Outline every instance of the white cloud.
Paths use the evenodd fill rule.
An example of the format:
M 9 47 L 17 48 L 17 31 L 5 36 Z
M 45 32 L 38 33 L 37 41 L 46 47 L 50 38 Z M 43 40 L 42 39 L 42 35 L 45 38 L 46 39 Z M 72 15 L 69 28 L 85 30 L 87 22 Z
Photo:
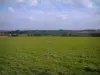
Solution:
M 67 20 L 68 19 L 68 15 L 64 14 L 60 14 L 56 16 L 58 17 L 56 18 L 59 18 L 63 20 Z
M 10 12 L 14 12 L 15 11 L 13 7 L 8 7 L 8 9 Z
M 21 3 L 25 1 L 23 0 L 16 0 Z
M 91 0 L 83 0 L 83 5 L 88 8 L 95 8 L 96 7 L 95 3 Z
M 34 6 L 38 4 L 38 0 L 18 0 L 16 1 L 22 4 L 26 4 L 32 6 Z
M 66 9 L 67 7 L 67 6 L 63 6 L 63 3 L 65 5 L 65 4 L 68 5 L 68 4 L 73 7 L 82 8 L 87 8 L 92 9 L 90 8 L 96 9 L 94 8 L 100 7 L 100 0 L 0 0 L 0 3 L 3 4 L 12 4 L 16 5 L 17 4 L 15 3 L 24 5 L 35 6 L 40 6 L 42 8 L 60 8 L 58 7 L 62 6 Z M 16 2 L 16 1 L 17 1 L 18 2 Z
M 34 20 L 35 19 L 31 16 L 28 16 L 29 21 L 30 20 Z
M 21 9 L 18 8 L 18 10 L 16 7 L 16 11 L 15 13 L 15 8 L 13 7 L 8 7 L 8 10 L 11 12 L 13 12 L 13 14 L 11 13 L 5 13 L 7 14 L 2 13 L 2 15 L 0 12 L 0 21 L 4 20 L 3 21 L 2 23 L 5 24 L 9 23 L 10 25 L 14 27 L 15 24 L 15 27 L 19 27 L 26 28 L 30 27 L 31 29 L 38 28 L 51 29 L 49 28 L 54 29 L 68 29 L 66 28 L 70 29 L 91 28 L 100 28 L 100 12 L 99 8 L 100 6 L 96 5 L 95 2 L 97 0 L 40 0 L 40 2 L 37 1 L 39 0 L 18 0 L 17 4 L 18 3 L 21 4 Z M 35 5 L 39 6 L 41 10 L 37 9 L 27 9 L 34 6 L 37 6 Z M 66 4 L 67 6 L 68 4 L 76 9 L 71 9 L 67 8 Z M 58 10 L 52 10 L 52 8 L 59 8 Z M 47 8 L 47 10 L 42 10 L 41 8 Z M 83 10 L 84 7 L 86 9 L 88 9 L 88 11 L 84 10 L 86 11 Z M 24 11 L 25 9 L 25 12 L 21 11 L 19 11 L 23 9 Z M 83 9 L 81 9 L 83 12 L 80 11 L 80 7 L 81 8 Z M 96 11 L 96 14 L 98 13 L 98 15 L 94 14 Z M 64 10 L 62 10 L 62 7 L 63 7 Z M 58 7 L 62 6 L 61 8 Z M 64 4 L 65 6 L 62 5 Z M 59 10 L 60 8 L 61 10 Z M 6 20 L 5 18 L 6 16 Z M 10 16 L 10 20 L 9 18 Z
M 95 7 L 94 1 L 92 0 L 63 0 L 63 3 L 69 4 L 75 7 L 82 7 L 91 8 Z
M 100 4 L 100 0 L 4 0 L 0 0 L 0 3 L 3 4 L 8 4 L 15 3 L 17 1 L 17 3 L 20 2 L 18 3 L 23 3 L 31 5 L 35 5 L 39 4 L 43 3 L 41 4 L 47 4 L 47 5 L 51 4 L 49 5 L 63 4 L 69 4 L 73 6 L 80 7 L 85 7 L 89 8 L 97 6 Z
M 11 13 L 10 12 L 5 14 L 6 13 L 0 13 L 0 21 L 3 21 L 3 24 L 5 24 L 9 23 L 11 28 L 13 27 L 17 28 L 28 29 L 26 28 L 31 29 L 85 29 L 92 28 L 90 29 L 95 28 L 100 28 L 100 16 L 97 16 L 89 13 L 77 11 L 71 10 L 73 11 L 68 10 L 70 11 L 53 11 L 51 12 L 47 11 L 42 11 L 45 13 L 41 13 L 43 12 L 39 10 L 40 11 L 36 10 L 38 11 L 30 12 L 32 11 L 22 12 L 14 12 L 13 14 Z M 10 15 L 10 20 L 9 18 Z M 6 17 L 6 21 L 5 19 Z
M 29 2 L 31 6 L 37 5 L 38 3 L 38 1 L 36 0 L 32 0 Z

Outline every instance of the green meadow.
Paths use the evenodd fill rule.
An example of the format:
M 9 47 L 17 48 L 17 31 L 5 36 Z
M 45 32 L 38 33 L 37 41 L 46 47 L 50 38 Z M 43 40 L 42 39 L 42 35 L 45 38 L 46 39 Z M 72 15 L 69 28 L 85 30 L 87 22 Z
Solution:
M 0 40 L 0 75 L 100 75 L 100 38 L 98 37 L 1 37 Z

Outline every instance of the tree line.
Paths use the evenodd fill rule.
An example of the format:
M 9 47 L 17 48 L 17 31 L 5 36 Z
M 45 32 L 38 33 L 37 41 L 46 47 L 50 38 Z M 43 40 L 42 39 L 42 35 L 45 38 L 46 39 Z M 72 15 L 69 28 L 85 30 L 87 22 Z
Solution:
M 0 36 L 9 36 L 13 37 L 24 36 L 30 36 L 28 37 L 33 36 L 71 36 L 75 37 L 76 36 L 80 36 L 84 37 L 85 36 L 96 37 L 100 37 L 100 30 L 16 30 L 14 31 L 4 31 L 0 32 Z

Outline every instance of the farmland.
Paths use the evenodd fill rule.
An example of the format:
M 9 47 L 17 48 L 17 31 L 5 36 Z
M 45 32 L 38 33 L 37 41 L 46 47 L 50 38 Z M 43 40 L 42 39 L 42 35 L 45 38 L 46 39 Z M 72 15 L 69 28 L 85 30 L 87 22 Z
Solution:
M 42 37 L 0 37 L 0 75 L 100 75 L 100 38 L 98 37 L 53 37 L 47 36 L 49 37 L 40 36 Z

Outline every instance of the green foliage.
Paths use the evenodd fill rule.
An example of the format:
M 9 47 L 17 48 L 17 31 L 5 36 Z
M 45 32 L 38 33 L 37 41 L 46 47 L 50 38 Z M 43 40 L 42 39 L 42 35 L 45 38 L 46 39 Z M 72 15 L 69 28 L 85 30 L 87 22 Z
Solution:
M 10 37 L 1 37 L 0 40 L 0 75 L 100 75 L 100 38 L 98 37 L 53 37 L 47 36 L 49 37 L 14 37 L 16 38 Z
M 17 37 L 18 36 L 22 37 L 20 36 L 32 36 L 30 37 L 35 36 L 70 36 L 77 37 L 77 36 L 81 37 L 79 36 L 84 37 L 100 37 L 100 30 L 16 30 L 14 31 L 0 31 L 0 35 L 2 36 L 6 35 L 7 36 Z

